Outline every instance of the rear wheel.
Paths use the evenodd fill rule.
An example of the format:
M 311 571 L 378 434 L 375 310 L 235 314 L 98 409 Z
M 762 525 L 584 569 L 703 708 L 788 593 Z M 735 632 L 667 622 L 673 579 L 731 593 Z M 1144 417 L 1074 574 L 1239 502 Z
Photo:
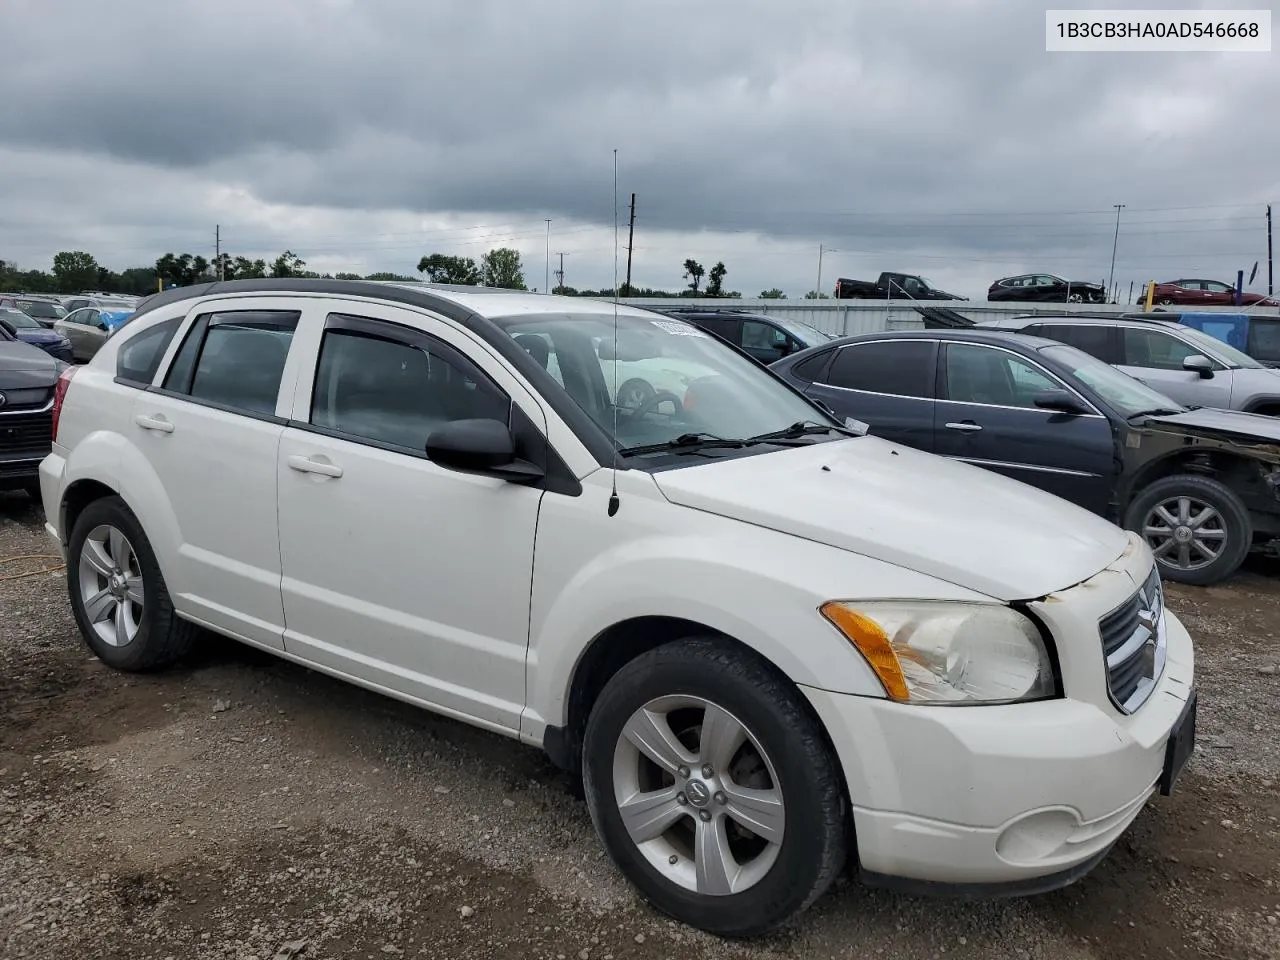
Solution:
M 176 616 L 156 558 L 138 520 L 119 497 L 107 497 L 90 503 L 75 521 L 68 544 L 66 569 L 71 606 L 85 642 L 104 663 L 121 670 L 140 671 L 165 665 L 183 656 L 193 644 L 198 628 Z
M 1242 564 L 1252 544 L 1253 530 L 1247 509 L 1234 491 L 1214 478 L 1184 474 L 1162 478 L 1149 485 L 1134 498 L 1126 513 L 1126 527 L 1139 533 L 1152 549 L 1164 579 L 1196 585 L 1209 585 L 1231 576 Z
M 609 681 L 592 710 L 584 744 L 584 786 L 593 822 L 614 862 L 651 904 L 678 920 L 721 936 L 753 936 L 771 930 L 805 909 L 827 889 L 843 865 L 848 834 L 837 761 L 794 686 L 754 657 L 717 638 L 695 638 L 665 645 L 630 662 Z

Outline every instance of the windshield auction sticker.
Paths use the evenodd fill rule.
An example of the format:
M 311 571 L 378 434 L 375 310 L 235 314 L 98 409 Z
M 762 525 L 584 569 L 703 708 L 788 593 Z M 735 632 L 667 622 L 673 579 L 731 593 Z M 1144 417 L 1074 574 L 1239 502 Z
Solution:
M 691 336 L 702 337 L 707 335 L 704 332 L 690 325 L 675 321 L 654 320 L 650 322 L 655 326 L 673 335 Z
M 1271 52 L 1271 10 L 1198 10 L 1046 10 L 1046 52 Z

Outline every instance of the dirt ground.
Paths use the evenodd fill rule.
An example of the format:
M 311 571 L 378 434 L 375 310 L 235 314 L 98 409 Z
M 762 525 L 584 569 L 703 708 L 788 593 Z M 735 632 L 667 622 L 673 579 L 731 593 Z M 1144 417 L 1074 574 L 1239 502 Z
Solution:
M 1034 898 L 973 904 L 907 898 L 843 882 L 788 932 L 759 943 L 727 943 L 678 927 L 641 904 L 600 853 L 583 804 L 537 751 L 382 698 L 228 642 L 211 640 L 183 667 L 145 678 L 116 673 L 92 659 L 72 623 L 60 571 L 0 581 L 0 957 L 263 960 L 409 957 L 613 960 L 686 957 L 817 958 L 1280 958 L 1280 567 L 1255 565 L 1226 587 L 1171 590 L 1170 602 L 1199 640 L 1200 744 L 1173 798 L 1155 800 L 1098 870 L 1066 890 Z M 39 510 L 18 494 L 0 497 L 0 559 L 48 553 Z M 50 561 L 24 560 L 0 565 L 0 579 L 39 570 Z

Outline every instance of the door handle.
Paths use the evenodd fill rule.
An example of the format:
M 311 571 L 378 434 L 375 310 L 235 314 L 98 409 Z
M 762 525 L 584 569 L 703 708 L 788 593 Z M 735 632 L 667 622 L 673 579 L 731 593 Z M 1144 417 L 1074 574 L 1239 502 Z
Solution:
M 174 425 L 162 416 L 158 415 L 154 417 L 143 415 L 139 415 L 135 417 L 135 424 L 146 430 L 170 433 L 174 432 Z
M 287 458 L 287 463 L 290 468 L 299 472 L 315 474 L 339 479 L 343 474 L 342 468 L 335 464 L 320 461 L 297 455 L 292 455 Z
M 950 422 L 945 424 L 946 428 L 966 432 L 978 432 L 982 430 L 981 426 L 972 422 Z

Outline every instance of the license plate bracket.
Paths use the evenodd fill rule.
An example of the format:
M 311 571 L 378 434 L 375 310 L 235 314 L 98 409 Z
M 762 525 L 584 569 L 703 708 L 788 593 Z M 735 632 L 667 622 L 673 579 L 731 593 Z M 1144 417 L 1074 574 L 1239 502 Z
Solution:
M 1198 691 L 1193 691 L 1183 708 L 1166 744 L 1164 763 L 1159 785 L 1161 795 L 1167 796 L 1171 795 L 1176 780 L 1195 750 L 1196 720 Z

